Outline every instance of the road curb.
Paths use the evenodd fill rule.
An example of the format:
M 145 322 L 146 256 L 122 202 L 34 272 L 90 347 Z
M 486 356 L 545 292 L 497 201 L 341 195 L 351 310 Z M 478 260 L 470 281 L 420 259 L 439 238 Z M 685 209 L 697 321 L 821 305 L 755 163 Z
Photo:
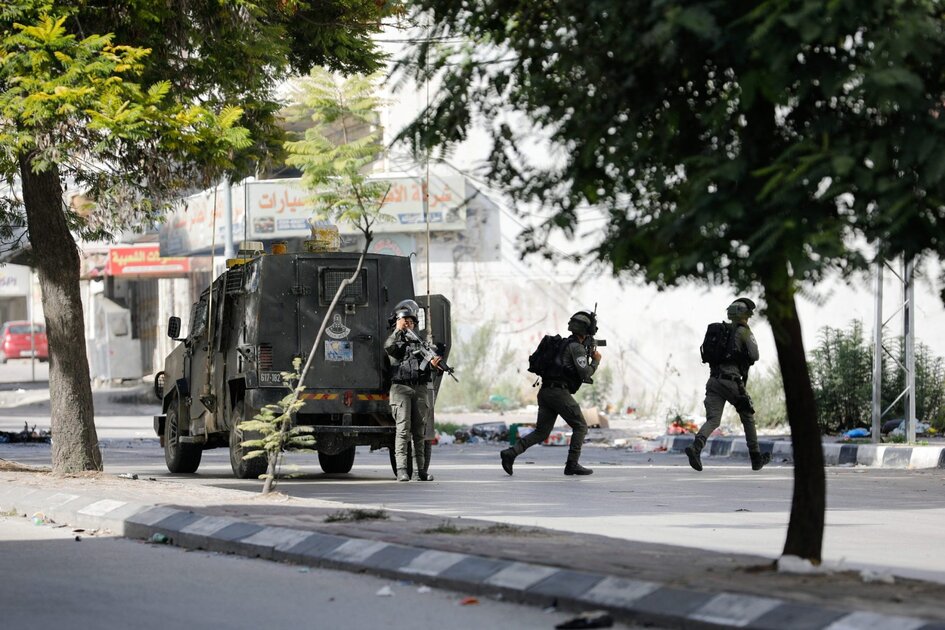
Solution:
M 604 609 L 626 621 L 684 628 L 722 628 L 739 627 L 753 629 L 797 628 L 841 630 L 848 628 L 882 628 L 892 630 L 945 630 L 945 624 L 912 617 L 849 610 L 731 592 L 708 592 L 675 588 L 660 583 L 528 563 L 284 527 L 264 526 L 228 517 L 203 515 L 199 512 L 12 485 L 0 486 L 0 512 L 30 516 L 38 512 L 53 521 L 88 529 L 107 529 L 128 538 L 150 540 L 158 533 L 177 546 L 369 574 L 437 586 L 516 602 L 577 610 Z
M 882 468 L 913 469 L 945 468 L 945 446 L 917 445 L 824 443 L 823 447 L 825 466 L 854 465 Z M 709 439 L 703 452 L 703 456 L 716 457 L 737 457 L 748 458 L 748 449 L 744 438 L 721 437 Z M 759 439 L 759 446 L 762 452 L 771 453 L 773 461 L 793 461 L 793 452 L 791 442 L 787 440 L 771 440 Z M 694 435 L 675 435 L 662 437 L 661 446 L 668 452 L 681 453 L 694 442 Z

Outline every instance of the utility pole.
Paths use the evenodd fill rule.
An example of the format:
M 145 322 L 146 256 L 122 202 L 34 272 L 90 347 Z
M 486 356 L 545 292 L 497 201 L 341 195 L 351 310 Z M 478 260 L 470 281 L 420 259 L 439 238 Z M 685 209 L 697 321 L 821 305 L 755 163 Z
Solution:
M 905 366 L 905 386 L 906 396 L 904 402 L 905 413 L 904 418 L 904 430 L 907 443 L 914 443 L 916 439 L 915 408 L 915 363 L 914 340 L 914 317 L 915 313 L 914 304 L 914 259 L 903 259 L 903 335 Z
M 883 321 L 882 317 L 883 293 L 883 272 L 884 262 L 880 260 L 875 264 L 874 287 L 874 296 L 875 300 L 874 309 L 873 367 L 872 378 L 872 424 L 871 439 L 873 443 L 879 443 L 881 439 L 882 411 L 881 407 L 882 401 L 882 355 L 883 351 L 882 340 Z
M 883 267 L 888 265 L 883 261 L 877 261 L 874 281 L 874 342 L 872 401 L 872 442 L 879 442 L 882 418 L 902 400 L 904 408 L 903 421 L 904 436 L 907 443 L 915 443 L 916 435 L 915 383 L 915 295 L 914 290 L 915 260 L 904 258 L 901 264 L 901 276 L 891 266 L 890 269 L 902 284 L 902 302 L 900 308 L 888 320 L 882 321 L 883 303 Z M 893 402 L 884 410 L 880 411 L 882 396 L 882 353 L 888 354 L 904 375 L 904 387 Z M 902 330 L 903 358 L 902 362 L 886 350 L 882 342 L 882 329 L 900 310 L 902 314 Z

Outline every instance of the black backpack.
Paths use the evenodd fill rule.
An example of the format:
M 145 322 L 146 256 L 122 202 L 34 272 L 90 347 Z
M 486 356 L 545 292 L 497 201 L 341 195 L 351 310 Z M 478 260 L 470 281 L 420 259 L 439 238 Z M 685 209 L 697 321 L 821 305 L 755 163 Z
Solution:
M 561 371 L 563 368 L 563 363 L 561 359 L 562 352 L 567 341 L 567 338 L 563 338 L 559 335 L 545 335 L 541 340 L 535 351 L 529 356 L 528 363 L 528 371 L 543 377 L 555 370 Z
M 700 350 L 702 362 L 712 365 L 718 365 L 722 363 L 730 363 L 734 361 L 735 326 L 729 323 L 719 323 L 708 324 Z

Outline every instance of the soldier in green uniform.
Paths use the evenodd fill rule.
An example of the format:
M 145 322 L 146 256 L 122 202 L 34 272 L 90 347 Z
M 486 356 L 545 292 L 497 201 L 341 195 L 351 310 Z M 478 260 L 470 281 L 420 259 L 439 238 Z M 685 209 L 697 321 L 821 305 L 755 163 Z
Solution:
M 559 364 L 542 378 L 542 384 L 537 396 L 538 410 L 536 429 L 500 453 L 502 467 L 507 474 L 512 475 L 515 458 L 530 447 L 547 439 L 559 414 L 572 429 L 572 433 L 567 461 L 564 470 L 564 475 L 590 475 L 594 471 L 579 464 L 582 445 L 587 432 L 587 425 L 580 407 L 573 396 L 583 382 L 588 382 L 600 364 L 601 356 L 595 346 L 590 356 L 583 342 L 597 332 L 596 315 L 589 311 L 579 311 L 570 318 L 567 329 L 573 334 L 564 341 Z
M 425 463 L 425 421 L 428 416 L 430 399 L 427 383 L 433 378 L 431 372 L 439 363 L 440 357 L 435 358 L 426 367 L 421 367 L 422 361 L 414 347 L 416 342 L 407 339 L 405 331 L 417 327 L 419 306 L 411 300 L 405 300 L 397 305 L 394 310 L 395 328 L 384 344 L 391 364 L 391 385 L 389 401 L 396 425 L 395 442 L 395 457 L 398 481 L 409 481 L 408 468 L 408 444 L 412 444 L 412 451 L 415 462 L 415 479 L 432 482 L 433 478 L 428 472 Z
M 727 309 L 727 316 L 734 328 L 725 360 L 717 364 L 710 363 L 710 376 L 706 384 L 705 406 L 707 419 L 695 437 L 693 445 L 685 449 L 691 468 L 702 471 L 701 452 L 710 436 L 720 425 L 723 409 L 726 402 L 732 404 L 738 413 L 744 428 L 752 469 L 757 471 L 770 461 L 770 454 L 760 452 L 754 420 L 754 410 L 751 399 L 745 390 L 750 366 L 758 360 L 759 354 L 757 343 L 748 325 L 748 321 L 757 306 L 748 298 L 743 297 L 735 300 Z

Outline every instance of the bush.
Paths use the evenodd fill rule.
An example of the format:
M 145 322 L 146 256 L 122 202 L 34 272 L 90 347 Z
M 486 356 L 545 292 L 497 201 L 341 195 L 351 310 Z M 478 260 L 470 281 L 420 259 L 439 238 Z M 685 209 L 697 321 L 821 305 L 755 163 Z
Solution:
M 861 322 L 853 321 L 847 331 L 826 327 L 820 329 L 819 344 L 812 353 L 809 367 L 822 433 L 840 432 L 860 426 L 869 426 L 871 421 L 872 369 L 873 354 L 871 346 L 864 341 Z
M 945 359 L 933 355 L 925 344 L 915 343 L 915 356 L 916 420 L 927 423 L 937 430 L 945 429 Z M 884 361 L 884 387 L 883 410 L 905 389 L 905 372 L 898 366 L 905 363 L 905 350 L 902 338 L 898 338 L 896 341 L 898 365 L 895 361 Z
M 613 389 L 614 379 L 613 371 L 610 367 L 605 365 L 596 372 L 593 377 L 594 384 L 588 385 L 583 385 L 575 396 L 576 400 L 585 407 L 596 407 L 602 411 L 606 410 L 608 402 L 611 400 L 611 393 Z
M 755 410 L 755 423 L 758 428 L 771 428 L 788 424 L 783 384 L 779 367 L 776 365 L 763 372 L 756 370 L 751 373 L 747 386 L 747 391 L 752 399 Z
M 837 433 L 858 427 L 870 428 L 872 420 L 872 379 L 873 345 L 864 338 L 861 322 L 853 321 L 847 331 L 826 327 L 821 330 L 819 344 L 812 354 L 809 366 L 822 433 Z M 915 353 L 916 420 L 928 423 L 938 430 L 945 428 L 945 359 L 933 355 L 926 345 L 916 342 Z M 899 337 L 892 341 L 884 340 L 884 346 L 887 350 L 882 359 L 883 382 L 882 407 L 884 411 L 893 403 L 905 387 L 905 376 L 901 366 L 905 363 L 903 338 Z M 896 361 L 887 352 L 891 345 L 895 347 Z M 891 410 L 885 419 L 902 415 Z
M 442 379 L 436 408 L 458 408 L 473 410 L 490 406 L 490 396 L 494 395 L 508 400 L 511 406 L 521 406 L 523 398 L 517 375 L 515 355 L 507 343 L 500 344 L 493 333 L 497 326 L 491 322 L 487 322 L 476 328 L 465 340 L 453 330 L 454 347 L 450 350 L 451 363 L 456 369 L 459 383 L 447 378 Z

